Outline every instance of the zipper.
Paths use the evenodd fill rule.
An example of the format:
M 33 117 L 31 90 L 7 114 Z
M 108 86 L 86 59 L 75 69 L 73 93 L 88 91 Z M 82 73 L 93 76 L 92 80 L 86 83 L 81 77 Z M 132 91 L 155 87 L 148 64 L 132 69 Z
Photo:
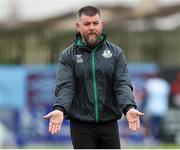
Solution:
M 99 122 L 99 111 L 98 104 L 97 89 L 96 80 L 95 65 L 95 61 L 94 56 L 95 48 L 93 48 L 92 51 L 92 69 L 93 83 L 94 98 L 95 110 L 96 123 L 97 122 Z

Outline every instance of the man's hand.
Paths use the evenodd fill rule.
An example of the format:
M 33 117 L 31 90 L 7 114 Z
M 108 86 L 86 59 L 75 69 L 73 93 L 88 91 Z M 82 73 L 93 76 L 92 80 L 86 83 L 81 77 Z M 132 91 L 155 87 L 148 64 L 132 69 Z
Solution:
M 139 117 L 144 115 L 144 113 L 140 112 L 134 108 L 132 108 L 126 113 L 127 121 L 128 119 L 129 129 L 131 129 L 133 131 L 138 131 L 140 128 L 140 121 Z
M 64 117 L 63 114 L 64 116 L 63 112 L 62 112 L 58 110 L 55 110 L 53 111 L 48 114 L 42 117 L 45 119 L 49 119 L 50 117 L 49 127 L 49 131 L 51 134 L 55 134 L 56 133 L 60 130 Z

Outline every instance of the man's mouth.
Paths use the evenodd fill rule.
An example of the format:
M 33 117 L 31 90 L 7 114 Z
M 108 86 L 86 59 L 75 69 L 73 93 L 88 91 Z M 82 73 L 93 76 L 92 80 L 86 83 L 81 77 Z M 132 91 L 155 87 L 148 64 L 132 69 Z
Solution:
M 89 33 L 88 36 L 97 36 L 97 34 L 95 33 Z

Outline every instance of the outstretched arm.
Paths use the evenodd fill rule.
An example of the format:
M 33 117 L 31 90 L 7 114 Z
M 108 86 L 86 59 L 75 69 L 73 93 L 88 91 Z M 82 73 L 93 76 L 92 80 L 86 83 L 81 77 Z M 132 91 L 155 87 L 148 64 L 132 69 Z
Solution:
M 74 83 L 73 72 L 71 66 L 71 60 L 67 52 L 67 50 L 65 50 L 60 56 L 58 63 L 56 77 L 56 91 L 55 89 L 56 102 L 53 107 L 54 109 L 55 110 L 51 112 L 43 117 L 45 119 L 50 119 L 49 126 L 49 131 L 51 134 L 55 134 L 56 133 L 60 130 L 64 117 L 65 116 L 66 116 L 69 111 L 73 97 L 74 93 Z

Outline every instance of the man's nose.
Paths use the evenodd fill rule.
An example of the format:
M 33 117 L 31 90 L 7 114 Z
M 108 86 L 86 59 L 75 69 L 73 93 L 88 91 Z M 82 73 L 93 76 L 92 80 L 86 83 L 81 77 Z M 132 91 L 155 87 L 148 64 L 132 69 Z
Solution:
M 90 30 L 94 30 L 94 25 L 92 24 L 90 24 Z

